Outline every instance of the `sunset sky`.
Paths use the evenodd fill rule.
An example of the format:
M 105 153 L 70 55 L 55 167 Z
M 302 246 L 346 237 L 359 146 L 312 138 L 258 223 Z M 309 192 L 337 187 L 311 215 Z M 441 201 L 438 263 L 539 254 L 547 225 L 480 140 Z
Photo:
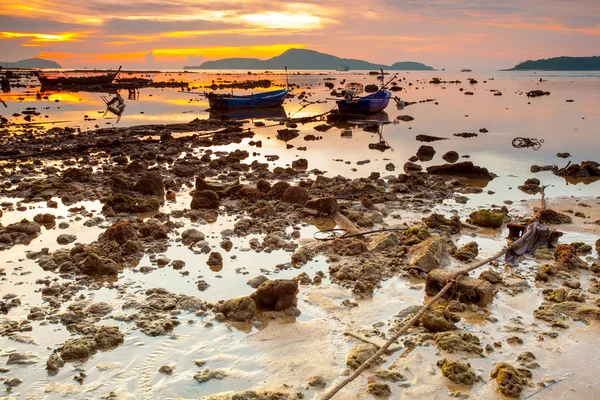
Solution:
M 314 0 L 302 2 L 251 0 L 158 0 L 138 1 L 116 0 L 1 0 L 0 5 L 0 61 L 14 61 L 31 57 L 40 57 L 57 61 L 64 67 L 77 67 L 180 68 L 186 65 L 198 65 L 203 61 L 229 57 L 270 58 L 290 48 L 308 48 L 347 58 L 357 58 L 378 63 L 391 64 L 398 61 L 419 61 L 437 68 L 458 69 L 465 67 L 477 69 L 494 69 L 510 67 L 519 61 L 564 55 L 579 56 L 600 55 L 600 0 L 367 0 Z

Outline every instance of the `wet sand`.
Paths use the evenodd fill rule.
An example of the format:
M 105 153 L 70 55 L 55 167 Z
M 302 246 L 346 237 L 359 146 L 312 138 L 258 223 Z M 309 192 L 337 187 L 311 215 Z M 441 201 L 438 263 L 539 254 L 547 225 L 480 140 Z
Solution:
M 21 101 L 8 102 L 7 117 L 30 106 L 49 108 L 34 120 L 72 120 L 27 132 L 30 127 L 9 127 L 2 133 L 5 146 L 20 140 L 24 152 L 107 139 L 132 143 L 2 163 L 2 227 L 49 212 L 57 221 L 41 225 L 25 244 L 4 241 L 1 289 L 7 304 L 15 293 L 20 302 L 4 314 L 0 336 L 3 361 L 13 352 L 34 352 L 34 364 L 8 365 L 4 377 L 23 380 L 7 395 L 34 398 L 195 398 L 247 390 L 279 391 L 290 397 L 318 398 L 325 390 L 307 385 L 310 377 L 321 376 L 328 387 L 350 371 L 345 358 L 360 341 L 343 334 L 348 330 L 384 339 L 403 322 L 395 315 L 408 307 L 424 305 L 425 274 L 410 268 L 405 254 L 413 245 L 401 231 L 390 248 L 367 250 L 370 240 L 354 254 L 344 253 L 343 244 L 325 245 L 312 239 L 315 231 L 336 226 L 331 217 L 314 218 L 315 213 L 269 192 L 246 192 L 222 198 L 218 210 L 190 210 L 197 175 L 205 175 L 210 182 L 227 183 L 239 178 L 241 186 L 255 188 L 261 178 L 272 185 L 281 180 L 306 189 L 312 198 L 341 192 L 343 213 L 362 230 L 393 226 L 420 226 L 432 211 L 466 220 L 472 211 L 509 201 L 507 221 L 529 217 L 539 205 L 539 195 L 528 195 L 516 189 L 527 178 L 538 177 L 547 188 L 548 207 L 572 216 L 574 223 L 551 227 L 565 232 L 559 243 L 583 242 L 593 249 L 578 257 L 589 267 L 599 258 L 594 245 L 600 234 L 598 198 L 593 197 L 599 182 L 573 185 L 549 172 L 530 173 L 530 164 L 567 163 L 555 156 L 558 151 L 571 151 L 573 163 L 594 158 L 595 137 L 589 135 L 597 124 L 598 78 L 550 77 L 541 84 L 526 76 L 477 76 L 479 83 L 471 86 L 461 74 L 462 84 L 430 85 L 431 73 L 401 74 L 402 97 L 412 102 L 432 98 L 438 102 L 417 103 L 399 111 L 389 105 L 387 119 L 394 121 L 397 115 L 412 115 L 416 120 L 382 125 L 383 137 L 392 148 L 382 153 L 368 148 L 380 137 L 362 129 L 364 125 L 334 126 L 325 133 L 314 130 L 325 119 L 298 125 L 299 136 L 288 143 L 276 139 L 281 119 L 258 118 L 238 123 L 216 121 L 181 131 L 166 127 L 95 131 L 95 127 L 111 127 L 115 121 L 98 116 L 103 104 L 96 93 L 50 93 L 47 100 L 35 101 L 35 88 L 28 88 Z M 366 384 L 383 381 L 372 372 L 379 367 L 399 370 L 405 379 L 389 383 L 392 399 L 454 398 L 457 394 L 474 398 L 501 398 L 489 373 L 502 360 L 516 366 L 519 354 L 531 350 L 539 366 L 530 368 L 532 376 L 523 387 L 522 399 L 541 388 L 541 382 L 576 374 L 532 397 L 564 399 L 593 398 L 599 389 L 594 381 L 600 367 L 591 354 L 598 344 L 596 313 L 583 319 L 561 316 L 562 328 L 533 315 L 565 281 L 578 281 L 580 289 L 566 289 L 588 306 L 597 309 L 598 282 L 593 268 L 564 271 L 546 283 L 535 279 L 541 265 L 555 263 L 551 255 L 547 259 L 524 256 L 516 269 L 500 262 L 474 272 L 495 271 L 503 278 L 490 305 L 462 308 L 454 332 L 469 332 L 495 350 L 478 355 L 440 349 L 424 326 L 414 327 L 399 341 L 402 349 L 346 387 L 336 399 L 372 399 Z M 246 282 L 261 274 L 268 278 L 300 280 L 297 317 L 261 315 L 243 323 L 222 319 L 213 309 L 222 301 L 255 292 Z M 140 102 L 127 101 L 127 112 L 116 127 L 187 122 L 208 117 L 206 102 L 171 89 L 142 89 Z M 402 174 L 402 166 L 422 143 L 413 139 L 418 133 L 450 138 L 429 144 L 437 150 L 433 160 L 418 163 L 425 167 L 442 163 L 441 154 L 453 149 L 499 176 L 482 187 L 463 181 L 455 187 L 445 183 L 453 178 Z M 164 186 L 176 192 L 176 201 L 162 200 L 158 210 L 140 214 L 104 208 L 108 198 L 118 192 L 112 176 L 122 177 L 127 193 L 150 199 L 133 186 L 150 168 L 160 172 Z M 64 355 L 66 340 L 85 337 L 100 325 L 118 326 L 124 342 L 67 363 L 51 376 L 44 368 L 53 351 Z M 72 254 L 79 243 L 106 257 L 119 252 L 119 275 L 92 277 L 82 274 Z M 507 228 L 457 232 L 449 237 L 459 247 L 474 240 L 479 246 L 477 261 L 497 252 L 506 244 Z M 100 237 L 119 221 L 130 221 L 143 249 L 128 256 Z M 444 377 L 436 363 L 442 358 L 469 363 L 480 379 L 471 386 L 457 385 Z M 313 101 L 330 97 L 321 73 L 290 77 Z M 320 114 L 334 107 L 332 102 L 303 106 L 295 97 L 286 102 L 285 112 L 297 118 Z M 547 139 L 539 150 L 511 148 L 510 140 L 519 134 Z M 48 133 L 47 128 L 69 126 L 93 133 L 70 138 L 69 132 Z M 540 87 L 553 91 L 550 97 L 526 99 L 522 92 Z M 196 228 L 205 237 L 192 245 L 184 243 L 183 232 Z M 339 80 L 375 81 L 373 77 L 354 73 L 331 75 Z M 456 133 L 485 127 L 490 131 L 471 139 L 452 136 Z M 61 249 L 71 252 L 72 267 L 54 264 Z M 207 368 L 223 375 L 201 383 L 193 377 Z M 291 264 L 292 255 L 304 247 L 310 256 L 305 263 Z M 192 84 L 197 88 L 221 75 L 200 74 Z M 210 252 L 222 254 L 223 266 L 207 265 Z M 91 314 L 89 305 L 108 303 L 108 313 Z M 308 159 L 308 169 L 286 169 L 298 158 Z M 62 234 L 76 235 L 74 243 L 59 245 L 56 239 Z M 221 130 L 225 132 L 219 140 L 193 138 Z M 150 329 L 151 322 L 171 320 L 177 324 Z M 465 263 L 451 257 L 447 270 L 455 270 Z M 64 179 L 69 168 L 89 171 Z M 148 290 L 164 288 L 168 293 L 153 298 Z M 240 136 L 237 127 L 254 132 L 253 137 Z M 474 89 L 475 96 L 465 96 L 459 87 Z M 158 370 L 166 364 L 174 370 L 170 376 Z M 37 180 L 54 185 L 38 191 Z M 172 139 L 162 137 L 164 129 L 173 129 Z M 245 75 L 227 75 L 225 79 L 247 79 Z M 266 75 L 282 84 L 283 75 Z M 503 90 L 503 96 L 494 96 L 491 87 Z M 13 323 L 29 320 L 20 331 Z M 337 273 L 344 264 L 350 277 Z M 522 340 L 510 345 L 506 340 L 516 336 Z M 310 134 L 323 138 L 315 141 L 304 138 Z M 59 294 L 47 289 L 61 285 Z M 83 120 L 84 113 L 99 119 Z M 129 166 L 140 164 L 139 173 Z M 85 373 L 81 384 L 74 379 Z M 209 286 L 199 290 L 200 280 Z

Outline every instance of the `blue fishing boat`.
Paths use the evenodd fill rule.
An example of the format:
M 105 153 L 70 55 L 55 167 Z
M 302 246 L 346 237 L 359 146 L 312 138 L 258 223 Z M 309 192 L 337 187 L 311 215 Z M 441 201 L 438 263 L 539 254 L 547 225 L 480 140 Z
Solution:
M 214 93 L 204 93 L 209 102 L 210 110 L 217 110 L 244 109 L 274 107 L 280 107 L 283 103 L 289 91 L 287 88 L 278 90 L 255 94 L 247 95 L 218 94 Z
M 346 96 L 344 100 L 338 100 L 337 102 L 338 108 L 340 112 L 362 114 L 382 112 L 387 106 L 393 94 L 388 90 L 383 88 L 375 93 L 362 97 L 358 97 Z

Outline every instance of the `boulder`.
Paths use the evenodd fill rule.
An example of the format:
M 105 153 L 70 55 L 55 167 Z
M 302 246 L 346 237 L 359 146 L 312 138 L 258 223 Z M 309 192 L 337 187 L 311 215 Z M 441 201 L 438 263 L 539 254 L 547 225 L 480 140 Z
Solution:
M 346 362 L 347 365 L 355 369 L 356 369 L 376 353 L 378 349 L 375 345 L 369 343 L 365 343 L 355 347 L 351 349 L 347 357 Z
M 480 279 L 464 276 L 457 280 L 455 290 L 447 292 L 444 297 L 450 297 L 452 292 L 454 296 L 458 296 L 459 301 L 465 303 L 472 303 L 482 307 L 493 302 L 494 292 L 494 288 L 489 282 Z M 453 274 L 436 268 L 427 274 L 426 281 L 425 291 L 428 296 L 435 296 L 446 284 Z
M 594 306 L 576 301 L 564 301 L 559 303 L 552 306 L 553 309 L 575 320 L 584 321 L 588 323 L 592 323 L 592 321 L 600 321 L 600 307 Z
M 121 221 L 116 223 L 110 227 L 103 233 L 98 237 L 99 241 L 115 241 L 121 245 L 125 243 L 130 240 L 137 240 L 138 236 L 135 230 L 130 222 Z
M 504 219 L 504 215 L 499 213 L 494 212 L 486 209 L 487 210 L 480 210 L 472 212 L 469 216 L 467 222 L 473 225 L 481 227 L 493 228 L 495 229 L 501 227 L 503 223 Z
M 103 259 L 99 256 L 91 252 L 84 260 L 82 264 L 82 273 L 88 275 L 97 276 L 118 275 L 118 265 L 113 261 L 109 259 Z
M 159 171 L 148 171 L 137 182 L 134 187 L 137 192 L 147 195 L 151 195 L 160 199 L 164 199 L 165 195 L 165 191 L 164 187 L 163 178 Z
M 523 386 L 527 384 L 527 378 L 531 377 L 531 373 L 527 370 L 523 368 L 516 368 L 509 364 L 504 362 L 499 362 L 490 373 L 491 378 L 496 380 L 498 391 L 506 396 L 514 398 L 519 398 L 521 393 L 523 390 Z
M 62 245 L 66 245 L 74 242 L 77 240 L 77 236 L 76 235 L 66 234 L 61 234 L 56 239 L 58 244 Z
M 477 242 L 471 241 L 460 248 L 455 252 L 454 257 L 459 260 L 467 262 L 470 261 L 478 256 L 478 252 L 479 248 Z
M 62 347 L 61 349 L 60 356 L 64 361 L 72 361 L 85 360 L 96 351 L 96 342 L 88 339 L 82 338 L 77 338 L 73 339 L 68 339 Z
M 215 191 L 209 190 L 195 190 L 192 195 L 192 200 L 190 206 L 191 209 L 218 209 L 220 205 L 220 201 L 219 197 Z
M 29 236 L 37 236 L 41 232 L 41 228 L 39 224 L 35 222 L 31 222 L 24 218 L 22 221 L 16 223 L 10 224 L 5 228 L 7 232 L 12 233 L 23 233 Z
M 576 248 L 568 244 L 559 244 L 556 248 L 554 253 L 554 257 L 555 261 L 554 266 L 559 270 L 575 270 L 579 268 L 584 269 L 588 269 L 587 263 L 580 258 L 577 254 Z
M 479 380 L 473 369 L 471 368 L 470 364 L 457 361 L 449 361 L 445 359 L 437 363 L 441 367 L 442 375 L 447 378 L 453 383 L 463 385 L 472 385 Z
M 420 321 L 425 328 L 429 331 L 434 333 L 438 332 L 442 332 L 450 330 L 455 329 L 454 323 L 461 319 L 448 311 L 443 310 L 439 309 L 430 309 L 421 317 Z
M 56 218 L 57 217 L 52 214 L 46 213 L 41 213 L 34 216 L 34 221 L 40 224 L 45 225 L 51 225 L 55 224 Z
M 306 159 L 302 158 L 295 160 L 292 161 L 292 168 L 296 169 L 305 170 L 308 168 L 308 162 Z
M 432 159 L 436 152 L 434 148 L 431 146 L 425 145 L 421 145 L 417 151 L 416 156 L 422 161 L 428 161 Z
M 103 325 L 97 331 L 92 340 L 96 343 L 97 349 L 104 350 L 116 347 L 124 342 L 124 336 L 117 326 L 113 326 Z
M 459 154 L 455 151 L 451 151 L 453 150 L 446 152 L 442 157 L 442 159 L 449 163 L 455 163 L 459 158 Z
M 419 267 L 422 271 L 427 272 L 439 268 L 444 268 L 450 264 L 450 254 L 454 252 L 456 248 L 450 240 L 437 235 L 435 235 L 420 243 L 411 247 L 409 254 L 409 265 L 415 267 Z
M 550 209 L 543 209 L 537 211 L 533 217 L 532 221 L 537 221 L 543 224 L 567 224 L 572 223 L 572 218 L 565 214 L 560 213 Z
M 340 208 L 336 200 L 333 196 L 322 197 L 306 201 L 304 207 L 315 210 L 322 214 L 332 215 L 336 213 Z
M 226 318 L 233 321 L 246 322 L 253 319 L 257 310 L 255 301 L 251 298 L 247 296 L 231 299 L 215 306 L 214 311 L 224 314 Z
M 309 192 L 305 188 L 297 186 L 293 186 L 288 188 L 283 195 L 283 200 L 289 203 L 296 204 L 305 205 L 310 198 Z
M 422 166 L 419 165 L 409 161 L 410 162 L 406 162 L 403 167 L 404 172 L 408 174 L 412 172 L 418 172 L 422 171 Z
M 439 175 L 456 176 L 476 179 L 491 180 L 495 178 L 495 175 L 491 173 L 485 168 L 473 165 L 473 162 L 460 162 L 460 163 L 431 166 L 427 168 L 427 172 L 432 175 Z
M 255 301 L 258 309 L 262 311 L 281 311 L 297 305 L 298 281 L 294 280 L 279 279 L 263 282 L 250 297 Z

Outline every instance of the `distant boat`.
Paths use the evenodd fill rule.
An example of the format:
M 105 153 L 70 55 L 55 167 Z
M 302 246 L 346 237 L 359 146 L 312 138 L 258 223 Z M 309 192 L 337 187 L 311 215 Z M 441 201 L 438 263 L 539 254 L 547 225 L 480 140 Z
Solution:
M 337 101 L 338 108 L 340 112 L 361 114 L 370 113 L 377 113 L 382 111 L 387 107 L 392 94 L 389 90 L 381 88 L 378 92 L 363 97 L 353 98 L 350 96 L 346 99 Z
M 472 72 L 472 70 L 470 69 L 465 69 L 467 68 L 463 69 L 462 68 L 461 72 Z
M 39 71 L 33 71 L 34 74 L 38 79 L 43 87 L 71 86 L 107 86 L 111 84 L 121 70 L 121 66 L 116 72 L 101 72 L 90 76 L 90 72 L 86 72 L 82 75 L 74 76 L 76 75 L 50 73 Z
M 282 105 L 289 91 L 288 89 L 282 89 L 278 90 L 249 95 L 233 95 L 227 94 L 205 93 L 206 98 L 209 100 L 210 110 L 224 110 L 250 108 L 273 107 L 278 107 Z
M 351 69 L 346 65 L 342 65 L 340 66 L 335 70 L 338 71 L 348 71 Z

